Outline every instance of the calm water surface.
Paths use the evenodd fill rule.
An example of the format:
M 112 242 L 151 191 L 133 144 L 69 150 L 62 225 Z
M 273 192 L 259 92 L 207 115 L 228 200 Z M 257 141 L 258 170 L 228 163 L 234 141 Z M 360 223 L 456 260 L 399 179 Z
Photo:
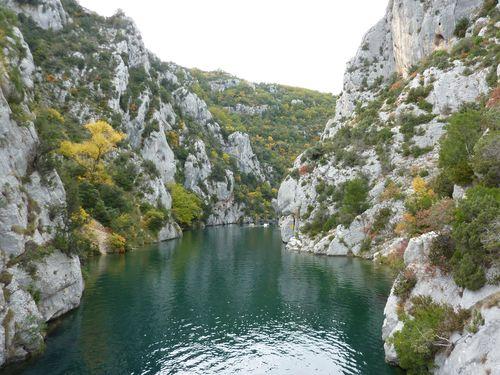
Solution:
M 184 238 L 120 256 L 101 257 L 89 263 L 87 284 L 81 307 L 60 321 L 51 329 L 45 354 L 21 368 L 9 369 L 8 373 L 40 374 L 303 374 L 395 374 L 394 370 L 384 363 L 383 344 L 380 337 L 384 305 L 391 286 L 391 276 L 385 269 L 377 269 L 372 263 L 354 259 L 322 257 L 287 252 L 283 249 L 278 230 L 271 228 L 245 228 L 233 226 L 186 233 Z

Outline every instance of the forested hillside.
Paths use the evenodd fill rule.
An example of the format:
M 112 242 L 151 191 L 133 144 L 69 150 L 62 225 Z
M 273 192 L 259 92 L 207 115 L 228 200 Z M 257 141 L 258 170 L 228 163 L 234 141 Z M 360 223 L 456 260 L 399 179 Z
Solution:
M 256 84 L 242 80 L 223 72 L 204 72 L 197 70 L 191 70 L 192 74 L 196 81 L 190 88 L 199 96 L 204 99 L 213 115 L 221 126 L 223 132 L 229 134 L 235 131 L 241 131 L 249 134 L 256 155 L 269 166 L 271 184 L 274 186 L 281 181 L 295 159 L 303 150 L 318 141 L 325 124 L 335 111 L 335 97 L 330 94 L 325 94 L 310 90 L 274 84 Z
M 0 280 L 1 300 L 0 317 L 5 323 L 0 330 L 0 364 L 25 357 L 43 344 L 44 323 L 78 306 L 83 289 L 80 261 L 99 253 L 127 252 L 145 244 L 177 238 L 187 229 L 209 225 L 267 222 L 276 218 L 271 202 L 276 196 L 278 183 L 301 148 L 317 140 L 320 125 L 335 110 L 333 95 L 275 85 L 253 84 L 224 74 L 203 73 L 162 61 L 147 50 L 133 21 L 121 12 L 107 18 L 84 9 L 75 0 L 1 0 L 0 5 L 0 43 L 2 50 L 0 85 Z M 225 86 L 225 80 L 240 82 L 234 87 Z

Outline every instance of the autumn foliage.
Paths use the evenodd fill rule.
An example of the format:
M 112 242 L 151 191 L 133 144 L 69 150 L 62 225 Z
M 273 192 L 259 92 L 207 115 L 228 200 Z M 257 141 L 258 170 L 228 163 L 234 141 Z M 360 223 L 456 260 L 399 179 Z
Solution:
M 125 134 L 115 130 L 106 121 L 96 121 L 88 124 L 84 126 L 90 134 L 90 138 L 80 143 L 65 141 L 61 142 L 59 152 L 68 158 L 73 160 L 86 171 L 84 177 L 93 182 L 108 183 L 112 180 L 107 173 L 105 167 L 103 160 L 104 156 L 114 149 L 119 142 L 125 139 Z

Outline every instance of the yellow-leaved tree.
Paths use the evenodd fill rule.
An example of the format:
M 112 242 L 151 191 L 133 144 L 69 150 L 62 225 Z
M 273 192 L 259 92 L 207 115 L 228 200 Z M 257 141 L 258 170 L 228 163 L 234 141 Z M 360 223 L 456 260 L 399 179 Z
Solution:
M 125 134 L 114 129 L 106 121 L 98 121 L 84 125 L 90 134 L 90 138 L 80 143 L 65 141 L 61 142 L 59 151 L 63 155 L 73 160 L 78 164 L 85 169 L 85 177 L 93 182 L 109 183 L 111 180 L 105 169 L 103 161 L 103 157 L 111 151 L 116 148 L 117 143 L 126 138 Z

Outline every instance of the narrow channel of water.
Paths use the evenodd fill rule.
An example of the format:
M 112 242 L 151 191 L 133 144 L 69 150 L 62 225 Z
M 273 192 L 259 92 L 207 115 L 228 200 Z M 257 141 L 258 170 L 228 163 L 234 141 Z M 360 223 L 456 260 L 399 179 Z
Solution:
M 278 230 L 274 228 L 252 228 L 232 226 L 187 232 L 183 239 L 165 243 L 121 256 L 108 256 L 95 259 L 88 265 L 86 289 L 81 307 L 57 323 L 51 330 L 44 355 L 20 367 L 8 369 L 8 373 L 39 374 L 323 374 L 394 374 L 395 370 L 385 364 L 381 334 L 384 307 L 392 279 L 389 272 L 359 259 L 323 257 L 286 252 L 280 240 Z

